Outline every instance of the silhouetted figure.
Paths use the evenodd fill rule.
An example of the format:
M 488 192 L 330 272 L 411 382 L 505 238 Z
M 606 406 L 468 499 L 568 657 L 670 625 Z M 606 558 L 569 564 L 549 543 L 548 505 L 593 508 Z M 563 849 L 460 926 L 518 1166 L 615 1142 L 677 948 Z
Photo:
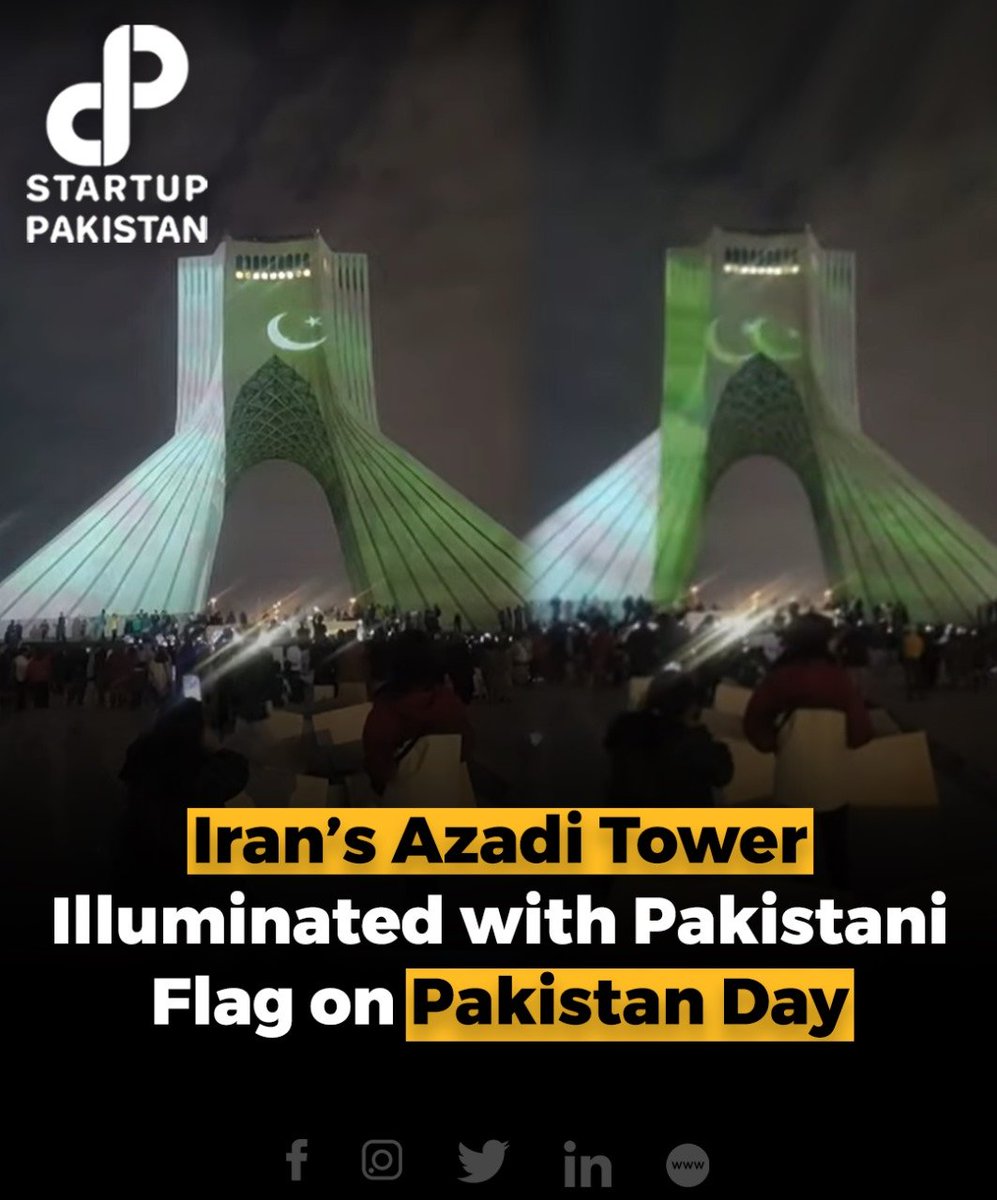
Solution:
M 67 706 L 82 706 L 86 695 L 89 656 L 86 648 L 79 646 L 72 646 L 68 652 L 65 673 L 66 700 Z
M 749 742 L 762 752 L 777 752 L 779 731 L 783 723 L 796 711 L 802 709 L 823 709 L 839 711 L 845 714 L 847 744 L 849 748 L 861 747 L 873 738 L 873 730 L 866 705 L 847 669 L 834 660 L 830 647 L 835 628 L 829 619 L 818 614 L 805 614 L 792 623 L 783 633 L 784 652 L 752 694 L 744 716 L 744 733 Z M 833 883 L 844 886 L 848 877 L 848 797 L 843 797 L 840 807 L 815 812 L 815 844 Z
M 32 652 L 27 668 L 27 681 L 34 707 L 39 708 L 48 708 L 49 704 L 53 665 L 51 656 L 48 651 L 35 648 Z
M 236 657 L 239 663 L 231 671 L 231 700 L 232 716 L 237 720 L 253 723 L 265 720 L 269 714 L 268 704 L 272 704 L 275 697 L 275 690 L 281 687 L 279 672 L 275 677 L 277 666 L 269 649 L 264 645 L 259 645 Z
M 149 685 L 155 701 L 159 706 L 167 703 L 173 690 L 173 682 L 172 667 L 169 656 L 165 648 L 160 647 L 147 665 L 147 670 Z
M 187 698 L 161 713 L 151 731 L 139 737 L 129 748 L 119 777 L 128 789 L 123 845 L 125 872 L 141 877 L 148 872 L 181 876 L 185 873 L 186 808 L 220 806 L 243 790 L 248 780 L 248 760 L 231 750 L 210 750 L 205 742 L 206 726 L 201 702 Z
M 467 643 L 463 637 L 453 637 L 446 642 L 443 657 L 443 665 L 445 673 L 449 678 L 454 691 L 464 704 L 469 704 L 474 697 L 474 663 Z
M 924 685 L 928 691 L 934 690 L 938 683 L 942 660 L 941 651 L 937 638 L 933 633 L 929 633 L 924 640 L 924 651 L 922 662 Z
M 27 647 L 22 645 L 13 660 L 13 677 L 15 689 L 16 703 L 17 710 L 24 710 L 26 706 L 29 683 L 28 675 L 31 660 L 31 656 Z
M 706 806 L 714 804 L 714 790 L 729 783 L 733 775 L 733 761 L 727 745 L 715 739 L 702 722 L 699 690 L 688 676 L 671 672 L 653 678 L 640 710 L 619 715 L 609 726 L 604 742 L 611 764 L 608 803 L 620 806 Z
M 782 724 L 798 709 L 826 709 L 844 712 L 846 720 L 847 745 L 854 749 L 871 740 L 873 733 L 866 705 L 847 670 L 836 661 L 829 647 L 835 630 L 832 622 L 819 614 L 805 614 L 788 626 L 782 636 L 784 651 L 752 694 L 744 718 L 745 737 L 761 752 L 776 752 L 778 745 L 778 734 Z
M 864 696 L 868 693 L 870 661 L 870 647 L 869 628 L 865 626 L 848 627 L 840 640 L 838 646 L 838 658 L 842 665 L 847 668 L 858 691 Z
M 465 705 L 450 686 L 444 683 L 444 668 L 434 643 L 423 631 L 407 630 L 392 639 L 386 684 L 377 692 L 363 731 L 363 741 L 365 764 L 374 790 L 381 795 L 397 771 L 398 765 L 418 739 L 426 735 L 454 733 L 462 735 L 462 759 L 466 761 L 470 748 L 472 732 Z
M 546 634 L 545 663 L 545 674 L 553 683 L 562 683 L 565 679 L 569 654 L 568 645 L 568 630 L 565 624 L 558 620 L 551 625 Z M 560 600 L 556 604 L 560 609 Z
M 650 623 L 643 620 L 631 630 L 626 639 L 625 648 L 628 656 L 631 676 L 644 677 L 652 675 L 660 663 L 659 641 L 657 628 Z
M 924 694 L 926 685 L 924 660 L 926 648 L 925 638 L 916 627 L 911 626 L 905 632 L 901 642 L 900 653 L 905 679 L 908 699 L 914 699 Z

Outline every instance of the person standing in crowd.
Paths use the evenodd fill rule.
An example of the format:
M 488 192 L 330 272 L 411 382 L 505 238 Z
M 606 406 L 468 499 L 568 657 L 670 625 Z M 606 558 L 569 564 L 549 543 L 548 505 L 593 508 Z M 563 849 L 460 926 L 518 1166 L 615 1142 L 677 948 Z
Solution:
M 857 689 L 862 696 L 866 696 L 869 691 L 870 661 L 869 630 L 865 625 L 850 626 L 838 641 L 838 658 L 842 665 L 848 670 Z
M 546 680 L 550 673 L 550 641 L 545 630 L 538 624 L 533 626 L 530 632 L 531 640 L 530 671 L 530 683 Z
M 97 707 L 103 707 L 107 704 L 109 681 L 109 670 L 107 664 L 107 650 L 102 644 L 91 649 L 91 656 L 88 666 L 88 680 L 93 682 Z
M 532 655 L 532 639 L 525 631 L 521 631 L 516 638 L 512 646 L 513 666 L 513 684 L 520 687 L 529 685 L 531 679 Z
M 927 691 L 934 691 L 938 684 L 942 661 L 942 654 L 937 632 L 929 627 L 924 636 L 924 648 L 921 660 L 921 668 L 923 684 Z
M 141 707 L 148 685 L 148 663 L 144 647 L 138 648 L 133 644 L 127 647 L 126 658 L 129 666 L 128 693 L 129 708 L 136 709 Z
M 26 680 L 32 699 L 33 706 L 37 708 L 49 708 L 50 692 L 52 678 L 52 657 L 46 650 L 36 648 L 32 653 L 27 667 Z
M 408 629 L 392 639 L 387 682 L 377 693 L 363 730 L 363 744 L 365 764 L 374 791 L 381 796 L 397 772 L 399 762 L 418 739 L 426 735 L 454 733 L 462 736 L 462 760 L 466 762 L 471 748 L 472 731 L 466 707 L 454 690 L 445 683 L 443 666 L 433 640 L 421 631 Z
M 173 688 L 172 665 L 168 654 L 164 647 L 160 647 L 148 664 L 147 669 L 149 685 L 155 701 L 160 707 L 169 700 Z
M 512 647 L 507 637 L 491 638 L 482 646 L 481 667 L 486 695 L 491 702 L 509 702 L 512 698 L 512 686 L 513 670 Z
M 873 729 L 866 704 L 846 668 L 836 662 L 831 650 L 834 628 L 833 623 L 822 615 L 811 613 L 796 618 L 783 632 L 784 651 L 752 693 L 744 717 L 744 737 L 762 753 L 777 753 L 781 727 L 796 710 L 821 709 L 843 712 L 845 719 L 846 744 L 849 749 L 860 748 L 873 738 Z M 846 885 L 848 876 L 848 807 L 846 798 L 839 806 L 815 812 L 815 844 L 822 847 L 828 872 L 834 884 Z
M 631 676 L 645 677 L 652 676 L 661 662 L 657 627 L 647 620 L 641 620 L 626 636 L 625 647 L 628 657 Z
M 924 669 L 925 641 L 918 629 L 914 626 L 909 626 L 905 632 L 901 645 L 901 657 L 907 689 L 908 698 L 913 699 L 923 695 L 925 690 Z
M 558 618 L 552 624 L 547 632 L 547 666 L 550 681 L 559 684 L 566 681 L 569 654 L 568 644 L 569 634 L 568 626 Z M 558 614 L 561 607 L 558 602 Z
M 13 674 L 16 699 L 16 706 L 18 710 L 24 710 L 26 706 L 28 687 L 28 671 L 30 663 L 30 652 L 26 646 L 21 645 L 14 659 L 13 666 L 14 670 Z
M 66 699 L 67 706 L 83 706 L 87 686 L 88 654 L 85 647 L 74 645 L 67 652 L 67 657 L 65 673 Z
M 445 643 L 441 652 L 443 656 L 443 669 L 452 689 L 464 704 L 470 704 L 475 694 L 474 676 L 475 672 L 474 664 L 469 646 L 464 638 L 451 636 Z
M 615 641 L 608 621 L 600 615 L 594 622 L 590 645 L 590 654 L 592 681 L 596 687 L 604 687 L 609 685 L 613 678 L 613 660 L 616 648 Z
M 652 679 L 639 710 L 618 715 L 609 727 L 603 744 L 610 758 L 609 804 L 617 806 L 704 806 L 714 805 L 716 790 L 724 787 L 733 778 L 733 761 L 728 745 L 715 739 L 702 721 L 702 705 L 697 687 L 689 676 L 676 672 L 663 672 Z
M 301 703 L 304 698 L 304 690 L 302 680 L 302 667 L 304 656 L 304 652 L 302 648 L 303 636 L 299 628 L 298 642 L 293 642 L 287 646 L 284 652 L 284 668 L 287 684 L 288 697 L 292 703 Z
M 232 670 L 230 703 L 237 734 L 255 734 L 269 715 L 275 699 L 275 660 L 269 647 L 262 641 L 246 648 L 239 658 L 239 663 Z
M 112 639 L 111 646 L 108 650 L 103 664 L 110 707 L 115 708 L 122 708 L 127 705 L 131 680 L 131 666 L 124 648 L 116 639 Z
M 776 752 L 778 745 L 778 734 L 782 723 L 798 709 L 829 709 L 845 713 L 847 745 L 856 749 L 871 740 L 873 733 L 867 707 L 847 670 L 836 661 L 830 649 L 835 627 L 832 622 L 819 614 L 811 613 L 799 617 L 787 627 L 782 636 L 784 651 L 753 692 L 744 717 L 745 737 L 761 752 Z
M 204 712 L 200 702 L 188 698 L 162 711 L 151 731 L 140 736 L 129 748 L 119 777 L 128 790 L 122 850 L 124 870 L 144 880 L 148 874 L 166 873 L 181 876 L 185 871 L 186 808 L 220 806 L 246 788 L 249 772 L 246 757 L 231 750 L 212 749 L 207 745 Z

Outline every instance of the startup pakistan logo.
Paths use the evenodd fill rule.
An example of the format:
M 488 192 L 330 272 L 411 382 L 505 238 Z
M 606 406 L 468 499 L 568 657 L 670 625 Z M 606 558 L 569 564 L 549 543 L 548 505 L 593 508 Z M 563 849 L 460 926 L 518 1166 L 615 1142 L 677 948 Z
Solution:
M 173 33 L 154 24 L 118 25 L 105 39 L 102 56 L 102 80 L 73 83 L 54 97 L 47 114 L 46 131 L 53 150 L 68 163 L 78 167 L 112 167 L 123 160 L 131 146 L 132 111 L 161 108 L 178 98 L 188 80 L 189 62 L 185 47 Z M 33 211 L 26 218 L 27 243 L 205 243 L 208 239 L 207 215 L 117 212 L 45 214 Z M 32 174 L 27 181 L 27 200 L 38 206 L 53 201 L 89 205 L 133 202 L 161 206 L 182 200 L 188 204 L 209 186 L 204 175 L 124 174 Z M 152 54 L 159 62 L 159 73 L 153 80 L 133 80 L 133 59 L 136 54 Z M 101 136 L 83 137 L 76 130 L 76 119 L 87 110 L 100 112 Z

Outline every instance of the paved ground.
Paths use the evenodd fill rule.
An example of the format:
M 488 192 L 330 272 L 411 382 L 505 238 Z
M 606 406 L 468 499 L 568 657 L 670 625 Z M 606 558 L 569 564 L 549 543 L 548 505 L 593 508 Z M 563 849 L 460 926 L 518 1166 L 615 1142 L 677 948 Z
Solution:
M 893 673 L 885 679 L 874 681 L 870 689 L 874 698 L 893 713 L 903 728 L 926 730 L 933 743 L 948 756 L 949 766 L 954 767 L 956 757 L 969 767 L 983 790 L 989 788 L 992 798 L 997 801 L 997 679 L 980 691 L 940 688 L 919 699 L 909 700 L 900 677 Z

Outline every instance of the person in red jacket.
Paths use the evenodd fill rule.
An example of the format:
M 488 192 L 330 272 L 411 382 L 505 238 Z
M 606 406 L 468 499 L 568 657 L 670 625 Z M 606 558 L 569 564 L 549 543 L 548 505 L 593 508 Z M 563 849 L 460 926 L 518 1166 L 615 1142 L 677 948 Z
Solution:
M 52 675 L 52 658 L 46 649 L 36 647 L 33 651 L 27 666 L 26 677 L 26 682 L 31 692 L 33 705 L 37 708 L 48 708 Z
M 873 738 L 873 729 L 864 700 L 847 669 L 834 660 L 830 647 L 835 628 L 829 619 L 818 614 L 807 614 L 796 619 L 783 633 L 784 652 L 752 694 L 744 716 L 744 733 L 749 742 L 762 753 L 777 751 L 779 729 L 794 711 L 801 709 L 826 709 L 844 712 L 846 722 L 846 738 L 849 748 L 861 747 Z M 831 882 L 845 888 L 849 882 L 848 806 L 843 802 L 839 807 L 815 812 L 815 844 Z
M 830 649 L 835 627 L 830 620 L 818 614 L 805 614 L 783 632 L 784 652 L 752 694 L 744 718 L 744 736 L 760 752 L 776 752 L 780 726 L 798 709 L 827 709 L 845 713 L 847 743 L 850 748 L 861 747 L 873 738 L 873 730 L 864 700 L 847 669 L 835 661 Z
M 462 736 L 462 760 L 466 761 L 471 748 L 472 730 L 465 705 L 445 680 L 442 664 L 435 643 L 421 630 L 406 630 L 391 640 L 387 683 L 377 692 L 363 731 L 363 744 L 365 765 L 375 792 L 380 796 L 397 772 L 398 764 L 415 741 L 424 735 L 457 733 Z

